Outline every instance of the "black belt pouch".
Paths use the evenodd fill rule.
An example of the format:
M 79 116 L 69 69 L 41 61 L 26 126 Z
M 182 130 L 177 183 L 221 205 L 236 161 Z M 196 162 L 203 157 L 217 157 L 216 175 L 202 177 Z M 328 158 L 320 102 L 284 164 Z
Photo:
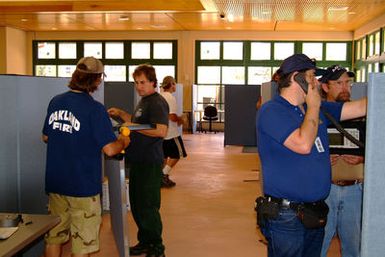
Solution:
M 268 219 L 276 219 L 279 215 L 280 205 L 276 202 L 269 201 L 266 197 L 258 197 L 256 200 L 256 206 L 255 210 L 257 211 L 257 222 L 258 226 L 263 227 L 265 226 L 265 221 Z
M 321 228 L 326 226 L 328 211 L 329 213 L 329 208 L 327 204 L 323 201 L 317 201 L 319 202 L 311 203 L 305 203 L 299 206 L 297 211 L 297 215 L 305 227 L 305 228 L 310 229 L 314 229 Z

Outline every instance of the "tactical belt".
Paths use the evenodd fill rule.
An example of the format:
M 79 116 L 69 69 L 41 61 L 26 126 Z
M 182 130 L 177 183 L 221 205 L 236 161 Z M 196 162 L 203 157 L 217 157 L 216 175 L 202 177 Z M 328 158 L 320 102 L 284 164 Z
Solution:
M 339 186 L 349 186 L 357 184 L 362 183 L 362 180 L 358 179 L 359 180 L 341 180 L 333 181 L 332 183 Z

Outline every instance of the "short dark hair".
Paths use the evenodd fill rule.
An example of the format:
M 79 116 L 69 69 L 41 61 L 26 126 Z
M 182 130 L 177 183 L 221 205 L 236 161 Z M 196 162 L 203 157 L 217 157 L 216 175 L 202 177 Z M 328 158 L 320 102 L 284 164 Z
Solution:
M 154 82 L 154 88 L 158 87 L 157 86 L 157 80 L 156 73 L 154 67 L 148 64 L 142 64 L 137 67 L 133 73 L 133 78 L 140 76 L 142 74 L 144 74 L 147 79 L 151 82 Z
M 290 86 L 291 84 L 291 77 L 294 72 L 290 72 L 292 73 L 284 74 L 279 74 L 278 77 L 278 82 L 277 80 L 278 86 L 278 91 L 280 94 L 282 89 Z
M 293 72 L 286 74 L 280 73 L 276 74 L 278 75 L 278 82 L 277 80 L 278 86 L 278 91 L 280 94 L 282 89 L 290 86 L 291 84 L 291 78 L 295 72 Z M 304 70 L 299 70 L 298 73 L 304 73 L 309 69 L 302 69 Z
M 95 82 L 102 77 L 103 73 L 86 73 L 82 72 L 77 69 L 73 72 L 72 77 L 69 83 L 68 87 L 72 89 L 73 90 L 78 90 L 83 92 L 90 93 L 94 92 L 98 87 L 99 84 Z M 82 69 L 86 69 L 86 66 L 83 64 L 79 64 L 78 63 L 77 68 Z

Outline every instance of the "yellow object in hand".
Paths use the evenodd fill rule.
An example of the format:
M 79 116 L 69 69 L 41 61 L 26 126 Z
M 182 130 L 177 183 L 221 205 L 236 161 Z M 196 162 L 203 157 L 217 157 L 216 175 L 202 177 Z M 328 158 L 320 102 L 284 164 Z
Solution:
M 122 134 L 124 136 L 128 137 L 130 134 L 130 129 L 126 127 L 121 127 L 119 131 L 121 135 Z

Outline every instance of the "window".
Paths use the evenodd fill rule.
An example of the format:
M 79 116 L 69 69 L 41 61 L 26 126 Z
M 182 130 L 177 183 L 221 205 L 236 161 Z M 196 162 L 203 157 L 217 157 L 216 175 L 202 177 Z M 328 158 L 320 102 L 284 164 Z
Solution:
M 75 71 L 76 67 L 76 65 L 58 65 L 58 77 L 71 77 L 73 72 Z
M 132 59 L 150 59 L 150 54 L 151 52 L 150 47 L 150 43 L 148 42 L 138 42 L 140 43 L 133 42 L 132 45 L 131 55 Z
M 92 56 L 96 58 L 101 59 L 102 57 L 102 43 L 84 43 L 84 57 L 88 56 Z
M 313 58 L 317 60 L 323 60 L 323 43 L 303 43 L 302 46 L 302 53 L 303 53 L 311 58 Z
M 383 28 L 370 34 L 366 35 L 362 38 L 355 40 L 356 49 L 355 54 L 355 58 L 356 60 L 355 65 L 356 77 L 356 81 L 362 82 L 366 82 L 368 77 L 368 73 L 375 72 L 385 72 L 385 67 L 383 57 L 385 50 L 385 28 Z
M 362 49 L 361 59 L 364 60 L 365 60 L 367 56 L 366 55 L 366 50 L 367 52 L 366 45 L 366 38 L 363 38 L 362 40 L 362 44 L 361 51 Z
M 244 85 L 245 83 L 245 69 L 244 67 L 234 66 L 222 66 L 222 84 L 227 85 L 235 84 L 240 85 Z
M 220 56 L 220 42 L 202 42 L 201 45 L 200 59 L 205 60 L 219 60 Z
M 62 59 L 76 59 L 77 48 L 76 47 L 76 43 L 59 43 L 59 58 Z
M 294 54 L 294 43 L 283 43 L 279 42 L 281 43 L 274 43 L 274 59 L 277 60 L 283 60 L 290 56 Z
M 166 76 L 171 76 L 175 78 L 175 66 L 171 65 L 154 65 L 155 70 L 156 72 L 158 83 L 161 83 Z
M 347 44 L 345 43 L 326 43 L 326 60 L 331 61 L 346 61 L 347 59 Z
M 105 43 L 105 58 L 108 59 L 123 59 L 124 57 L 124 43 L 122 42 L 109 42 Z
M 242 60 L 243 58 L 243 42 L 224 42 L 223 45 L 223 59 L 226 60 Z
M 374 45 L 374 53 L 375 55 L 379 55 L 380 53 L 380 32 L 378 32 L 375 34 Z
M 124 65 L 105 65 L 104 67 L 106 76 L 104 80 L 107 81 L 126 81 L 126 66 Z
M 265 82 L 270 81 L 272 76 L 272 68 L 270 67 L 254 67 L 250 66 L 252 67 L 248 67 L 248 84 L 251 85 L 260 85 Z
M 173 50 L 172 43 L 168 42 L 164 42 L 160 43 L 154 43 L 154 59 L 172 59 L 173 55 Z
M 58 41 L 49 41 L 45 42 L 39 41 L 33 41 L 33 55 L 34 75 L 43 76 L 48 76 L 71 77 L 73 72 L 76 68 L 77 61 L 84 56 L 93 56 L 101 60 L 105 67 L 106 81 L 133 81 L 132 77 L 132 73 L 137 66 L 145 62 L 154 66 L 159 81 L 165 76 L 170 75 L 176 77 L 177 71 L 177 41 L 173 40 L 143 41 L 123 41 L 118 41 Z
M 197 78 L 198 84 L 220 84 L 220 66 L 199 66 L 198 69 L 198 80 Z
M 38 42 L 38 58 L 41 59 L 52 59 L 56 58 L 56 46 L 54 43 L 42 42 Z
M 361 58 L 361 41 L 357 41 L 356 44 L 356 54 L 355 52 L 356 56 L 356 60 L 360 60 Z
M 368 52 L 368 56 L 373 56 L 374 54 L 374 36 L 373 34 L 369 36 L 369 41 L 368 45 L 369 47 Z
M 265 82 L 270 82 L 273 74 L 279 67 L 284 59 L 295 53 L 305 53 L 311 58 L 316 58 L 318 67 L 327 67 L 335 63 L 337 59 L 339 64 L 345 67 L 351 68 L 351 42 L 307 42 L 289 41 L 285 42 L 265 41 L 244 41 L 240 42 L 228 41 L 195 41 L 196 53 L 195 59 L 196 69 L 195 85 L 193 88 L 193 107 L 202 110 L 204 105 L 215 101 L 215 106 L 220 110 L 224 111 L 224 89 L 226 85 L 244 86 L 253 85 L 260 85 Z M 330 60 L 326 61 L 326 55 Z M 221 117 L 221 121 L 225 121 Z
M 251 60 L 270 60 L 271 58 L 271 43 L 259 42 L 252 42 L 251 45 Z
M 56 66 L 54 65 L 36 65 L 35 68 L 35 72 L 36 76 L 56 76 Z

